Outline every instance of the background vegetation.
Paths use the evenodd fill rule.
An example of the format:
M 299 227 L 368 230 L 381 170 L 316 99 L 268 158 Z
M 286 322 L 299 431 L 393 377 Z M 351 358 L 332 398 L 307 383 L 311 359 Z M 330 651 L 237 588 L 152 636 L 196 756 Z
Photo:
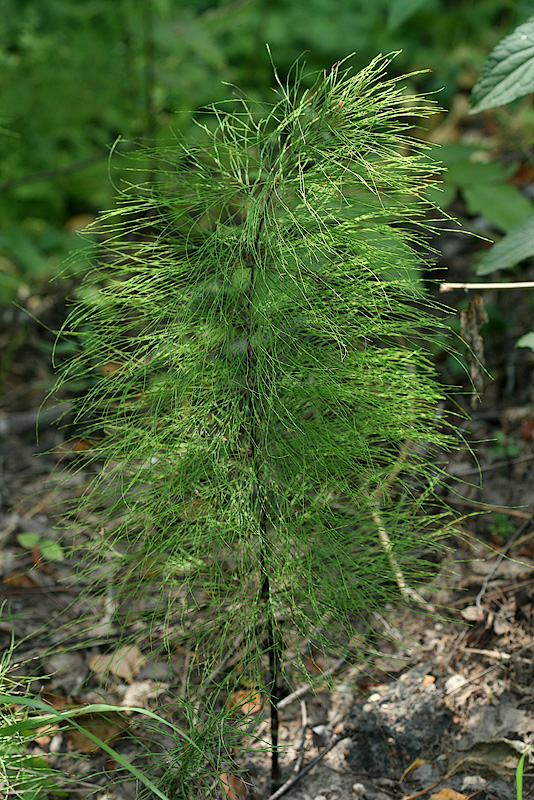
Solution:
M 518 97 L 510 106 L 469 117 L 469 96 L 491 49 L 533 12 L 529 2 L 418 0 L 377 0 L 373 5 L 356 0 L 293 0 L 217 2 L 184 2 L 177 0 L 89 0 L 83 4 L 65 0 L 6 0 L 0 35 L 1 87 L 0 148 L 3 170 L 0 186 L 0 346 L 0 394 L 5 390 L 1 409 L 18 412 L 22 386 L 24 408 L 36 409 L 53 382 L 50 366 L 55 333 L 65 318 L 66 295 L 82 298 L 81 275 L 72 275 L 63 286 L 49 282 L 61 274 L 68 252 L 82 245 L 77 232 L 115 203 L 116 187 L 134 179 L 117 152 L 136 150 L 139 181 L 152 174 L 150 150 L 142 150 L 143 141 L 167 140 L 177 133 L 195 138 L 199 131 L 193 124 L 204 104 L 245 94 L 253 100 L 270 99 L 267 89 L 273 82 L 268 43 L 282 80 L 302 52 L 311 70 L 326 70 L 349 53 L 355 70 L 365 65 L 378 53 L 399 52 L 388 74 L 411 73 L 405 82 L 412 91 L 431 93 L 444 108 L 416 135 L 441 147 L 433 153 L 447 168 L 441 190 L 432 194 L 433 200 L 487 240 L 471 239 L 464 253 L 454 244 L 452 264 L 463 280 L 514 266 L 519 259 L 491 263 L 483 259 L 491 241 L 511 232 L 530 235 L 534 210 L 532 137 L 534 133 L 532 97 Z M 24 724 L 17 717 L 3 729 L 7 781 L 12 779 L 9 769 L 38 772 L 37 789 L 23 786 L 28 800 L 43 799 L 43 764 L 26 761 Z M 33 557 L 33 565 L 63 560 L 62 548 L 47 535 L 28 531 L 17 534 L 18 545 Z M 496 304 L 487 306 L 489 319 L 485 332 L 501 337 L 514 323 Z M 507 431 L 497 430 L 495 447 L 507 458 L 520 453 Z M 511 535 L 509 519 L 496 514 L 489 533 L 504 540 Z M 91 261 L 91 241 L 86 239 L 87 256 L 73 259 L 82 275 Z M 447 360 L 447 343 L 434 342 L 432 353 L 438 363 Z M 448 267 L 446 235 L 436 248 L 443 253 L 442 267 Z M 62 341 L 55 349 L 60 361 L 70 344 Z M 73 451 L 90 449 L 90 443 L 78 438 Z M 519 436 L 527 443 L 532 432 L 524 423 Z M 510 348 L 519 336 L 510 334 L 500 349 Z M 49 715 L 51 707 L 33 702 L 32 708 Z M 125 759 L 111 751 L 118 764 L 131 768 Z M 117 365 L 110 361 L 101 367 L 112 374 Z M 507 371 L 504 395 L 513 383 Z M 14 698 L 6 693 L 3 700 L 11 708 Z M 205 112 L 201 121 L 209 127 L 212 121 Z M 26 386 L 32 386 L 32 399 L 23 393 Z M 452 361 L 443 371 L 449 379 Z M 522 297 L 522 313 L 530 301 Z M 84 391 L 91 384 L 85 375 Z
M 439 104 L 450 111 L 449 122 L 466 111 L 468 94 L 491 48 L 513 27 L 527 18 L 532 4 L 508 0 L 377 0 L 373 4 L 357 0 L 271 0 L 117 0 L 89 0 L 82 4 L 69 0 L 5 0 L 0 31 L 0 157 L 2 165 L 0 192 L 0 305 L 4 307 L 14 299 L 27 304 L 28 297 L 43 291 L 42 283 L 58 273 L 64 256 L 78 241 L 74 233 L 98 211 L 112 205 L 114 192 L 111 180 L 120 181 L 120 166 L 109 155 L 113 143 L 170 135 L 174 130 L 188 131 L 199 106 L 233 96 L 233 83 L 250 96 L 260 98 L 273 79 L 265 43 L 269 43 L 282 78 L 293 62 L 303 51 L 311 68 L 324 68 L 353 52 L 355 68 L 365 65 L 379 52 L 402 51 L 393 64 L 398 73 L 421 69 L 432 71 L 413 78 L 414 89 L 439 92 Z M 468 191 L 474 215 L 481 212 L 472 179 Z M 444 201 L 452 202 L 458 183 L 450 187 Z M 490 176 L 493 185 L 509 176 Z

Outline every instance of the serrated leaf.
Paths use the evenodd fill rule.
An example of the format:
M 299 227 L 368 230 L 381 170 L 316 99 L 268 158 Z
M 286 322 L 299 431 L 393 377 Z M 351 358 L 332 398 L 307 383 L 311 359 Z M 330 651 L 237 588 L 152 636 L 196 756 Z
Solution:
M 534 16 L 524 24 L 515 29 L 513 33 L 501 40 L 490 54 L 484 66 L 480 77 L 472 92 L 473 107 L 469 113 L 474 114 L 486 109 L 506 104 L 534 90 Z
M 515 344 L 515 347 L 524 347 L 529 348 L 534 351 L 534 331 L 533 331 L 526 334 L 519 338 Z
M 507 269 L 512 267 L 527 258 L 534 256 L 534 215 L 531 215 L 520 224 L 514 228 L 496 244 L 483 258 L 476 271 L 478 275 L 488 275 L 500 269 Z
M 509 184 L 500 185 L 470 185 L 463 188 L 463 195 L 470 213 L 481 215 L 498 229 L 507 232 L 521 223 L 534 213 L 534 204 L 515 187 Z
M 388 21 L 388 29 L 393 32 L 405 22 L 427 3 L 427 0 L 392 0 L 389 10 Z

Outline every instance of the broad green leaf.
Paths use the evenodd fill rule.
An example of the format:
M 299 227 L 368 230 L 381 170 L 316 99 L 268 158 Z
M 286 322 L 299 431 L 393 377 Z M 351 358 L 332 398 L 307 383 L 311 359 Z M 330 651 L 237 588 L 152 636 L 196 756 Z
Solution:
M 457 190 L 455 186 L 448 182 L 444 182 L 438 186 L 434 186 L 428 189 L 426 193 L 426 196 L 430 202 L 443 209 L 448 208 L 454 200 L 456 195 Z
M 500 185 L 474 185 L 466 186 L 462 191 L 470 213 L 481 215 L 498 229 L 506 232 L 518 225 L 534 213 L 534 204 L 515 187 L 509 184 Z
M 490 184 L 503 183 L 516 173 L 518 165 L 517 162 L 506 165 L 494 161 L 490 162 L 478 162 L 467 160 L 456 161 L 449 166 L 445 175 L 446 181 L 460 186 Z
M 502 238 L 483 258 L 476 271 L 478 275 L 488 275 L 500 269 L 507 269 L 512 267 L 527 258 L 534 256 L 534 215 L 531 215 Z
M 461 142 L 452 142 L 441 144 L 432 144 L 427 151 L 431 159 L 442 163 L 446 166 L 450 166 L 453 163 L 459 161 L 469 161 L 474 153 L 483 153 L 487 151 L 487 147 Z
M 524 347 L 532 349 L 534 352 L 534 331 L 531 331 L 518 339 L 514 347 Z
M 394 31 L 404 23 L 420 9 L 427 4 L 427 0 L 393 0 L 390 4 L 388 19 L 388 28 L 390 31 Z
M 472 92 L 473 107 L 470 113 L 474 114 L 486 109 L 506 104 L 534 90 L 534 16 L 529 21 L 515 29 L 513 33 L 501 40 L 491 53 L 484 66 L 479 80 Z

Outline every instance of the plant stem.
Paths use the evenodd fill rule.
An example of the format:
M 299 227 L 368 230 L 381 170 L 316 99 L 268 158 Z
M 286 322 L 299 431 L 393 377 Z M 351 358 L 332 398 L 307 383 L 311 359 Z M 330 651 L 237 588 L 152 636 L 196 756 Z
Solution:
M 266 623 L 266 633 L 265 648 L 268 654 L 269 664 L 266 692 L 270 707 L 271 753 L 271 775 L 272 791 L 276 791 L 280 784 L 280 771 L 278 742 L 279 724 L 279 711 L 277 705 L 279 700 L 278 681 L 280 670 L 280 654 L 275 628 L 276 622 L 271 602 L 270 569 L 270 559 L 271 544 L 268 533 L 268 521 L 262 488 L 262 468 L 266 449 L 261 445 L 265 439 L 257 425 L 259 414 L 257 399 L 261 393 L 257 384 L 256 355 L 254 351 L 254 336 L 256 325 L 253 294 L 257 268 L 256 257 L 259 247 L 261 234 L 265 221 L 265 212 L 271 198 L 271 193 L 267 193 L 256 233 L 253 252 L 244 254 L 245 263 L 250 265 L 250 281 L 247 296 L 248 307 L 247 344 L 247 402 L 250 421 L 250 433 L 248 439 L 248 453 L 253 466 L 252 502 L 258 516 L 260 540 L 259 545 L 260 550 L 259 555 L 261 582 L 260 596 L 265 613 Z
M 279 726 L 279 710 L 277 705 L 279 701 L 278 678 L 280 670 L 280 654 L 274 626 L 275 621 L 270 602 L 270 586 L 269 575 L 265 564 L 263 574 L 263 581 L 261 591 L 261 595 L 264 602 L 266 613 L 266 648 L 268 652 L 269 668 L 266 690 L 270 708 L 270 723 L 272 751 L 271 756 L 271 774 L 272 792 L 276 791 L 280 784 L 280 771 L 278 742 Z M 264 552 L 262 547 L 262 562 L 263 560 Z

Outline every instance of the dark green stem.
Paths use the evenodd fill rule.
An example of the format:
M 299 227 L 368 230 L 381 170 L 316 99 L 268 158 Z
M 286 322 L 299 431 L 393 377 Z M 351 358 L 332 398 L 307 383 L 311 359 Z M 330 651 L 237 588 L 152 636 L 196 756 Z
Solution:
M 258 227 L 253 254 L 245 254 L 245 261 L 250 264 L 251 271 L 249 289 L 247 293 L 248 303 L 247 362 L 248 373 L 247 382 L 249 390 L 247 399 L 250 419 L 250 431 L 248 440 L 249 456 L 253 463 L 254 480 L 252 490 L 252 500 L 258 516 L 260 536 L 260 573 L 262 577 L 260 595 L 266 618 L 266 633 L 265 648 L 268 654 L 269 664 L 266 692 L 270 708 L 270 719 L 272 751 L 271 756 L 271 772 L 272 792 L 280 786 L 279 739 L 279 720 L 278 703 L 279 699 L 278 680 L 280 672 L 280 653 L 276 633 L 276 623 L 271 601 L 270 571 L 271 557 L 270 559 L 271 544 L 268 533 L 268 521 L 262 489 L 262 460 L 265 456 L 265 449 L 261 447 L 261 440 L 265 440 L 257 426 L 256 421 L 259 416 L 255 401 L 259 394 L 257 385 L 256 358 L 253 345 L 255 328 L 253 296 L 256 273 L 256 255 L 259 248 L 261 233 L 265 218 L 263 214 Z M 264 207 L 271 201 L 269 194 Z
M 266 689 L 270 708 L 270 722 L 272 751 L 271 756 L 271 780 L 273 793 L 280 786 L 281 780 L 279 757 L 279 713 L 278 709 L 279 691 L 278 679 L 280 671 L 280 654 L 274 625 L 275 621 L 269 601 L 270 589 L 268 572 L 265 570 L 261 592 L 265 606 L 267 619 L 266 648 L 268 652 L 269 664 L 269 669 Z

